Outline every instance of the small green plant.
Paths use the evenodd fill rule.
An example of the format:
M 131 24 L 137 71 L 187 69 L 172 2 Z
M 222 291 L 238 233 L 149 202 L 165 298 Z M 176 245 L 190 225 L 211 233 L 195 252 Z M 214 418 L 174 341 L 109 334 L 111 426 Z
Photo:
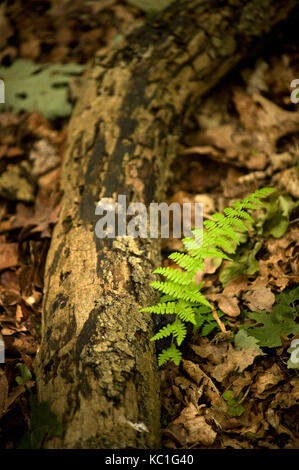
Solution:
M 223 394 L 222 396 L 225 400 L 227 404 L 228 408 L 227 412 L 229 416 L 234 417 L 238 417 L 242 415 L 244 413 L 245 409 L 240 403 L 241 403 L 243 397 L 242 393 L 238 396 L 233 398 L 233 394 L 231 390 L 226 390 Z
M 283 292 L 278 295 L 272 311 L 270 313 L 262 312 L 251 312 L 247 314 L 247 317 L 253 321 L 253 323 L 240 325 L 240 332 L 244 331 L 248 334 L 248 338 L 254 338 L 257 342 L 257 347 L 265 347 L 272 348 L 282 346 L 281 337 L 282 334 L 289 335 L 293 334 L 294 335 L 299 332 L 299 325 L 297 322 L 299 315 L 298 311 L 299 291 L 298 287 L 287 292 Z
M 26 365 L 18 362 L 17 367 L 20 374 L 21 375 L 16 376 L 15 380 L 18 385 L 22 385 L 31 380 L 32 379 L 32 375 L 30 371 Z
M 163 10 L 169 6 L 175 0 L 127 0 L 128 3 L 143 11 L 148 14 L 153 13 L 155 13 Z
M 158 304 L 140 310 L 160 315 L 170 314 L 175 315 L 175 320 L 161 328 L 150 340 L 154 341 L 171 336 L 171 345 L 159 354 L 158 361 L 160 366 L 169 360 L 178 365 L 183 353 L 176 347 L 181 345 L 187 334 L 186 322 L 190 322 L 196 328 L 206 323 L 211 323 L 211 313 L 215 309 L 201 292 L 204 282 L 196 283 L 196 272 L 204 270 L 204 260 L 208 258 L 219 258 L 231 260 L 228 254 L 234 254 L 240 242 L 236 231 L 249 231 L 245 221 L 254 222 L 254 218 L 247 211 L 259 209 L 263 204 L 260 199 L 265 198 L 275 190 L 272 188 L 264 188 L 256 191 L 248 197 L 233 203 L 231 207 L 224 209 L 224 214 L 216 213 L 208 220 L 204 221 L 203 230 L 196 229 L 192 231 L 194 237 L 182 239 L 186 252 L 174 252 L 168 257 L 178 265 L 179 269 L 168 267 L 157 268 L 154 272 L 161 275 L 166 279 L 162 281 L 154 281 L 150 285 L 159 291 L 162 295 Z
M 62 426 L 57 417 L 51 410 L 49 401 L 39 402 L 36 395 L 35 395 L 28 389 L 29 395 L 30 417 L 30 429 L 25 432 L 18 445 L 18 449 L 38 449 L 42 448 L 45 441 L 56 436 L 61 437 L 62 435 Z

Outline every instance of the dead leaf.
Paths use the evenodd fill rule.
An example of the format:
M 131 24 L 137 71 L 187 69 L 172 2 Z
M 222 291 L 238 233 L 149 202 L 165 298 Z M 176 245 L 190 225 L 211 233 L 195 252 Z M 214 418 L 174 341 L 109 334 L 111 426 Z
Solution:
M 175 377 L 175 383 L 173 392 L 175 396 L 179 397 L 181 403 L 185 405 L 189 403 L 193 403 L 196 407 L 197 406 L 203 394 L 203 383 L 199 387 L 192 381 L 183 376 Z
M 248 277 L 246 276 L 238 276 L 230 281 L 225 287 L 223 290 L 223 294 L 227 295 L 236 296 L 242 291 L 248 289 Z
M 269 87 L 266 81 L 267 76 L 267 72 L 269 69 L 269 65 L 263 59 L 258 59 L 254 68 L 255 69 L 246 69 L 241 72 L 243 78 L 247 84 L 247 90 L 250 95 L 257 92 L 264 91 L 268 92 Z
M 270 161 L 272 168 L 274 171 L 281 170 L 295 163 L 295 161 L 294 156 L 293 156 L 288 152 L 283 152 L 281 153 L 274 153 L 269 156 L 270 157 Z
M 281 433 L 288 435 L 294 440 L 295 440 L 293 433 L 291 431 L 281 424 L 280 419 L 279 413 L 276 411 L 271 407 L 269 407 L 266 411 L 265 415 L 268 422 L 276 431 L 279 434 L 283 434 Z
M 1 244 L 0 245 L 0 270 L 3 270 L 18 265 L 18 247 L 17 243 L 3 243 Z
M 47 139 L 41 139 L 35 143 L 33 148 L 30 153 L 29 159 L 33 161 L 33 165 L 32 174 L 35 176 L 39 176 L 46 173 L 50 170 L 54 170 L 53 169 L 60 164 L 60 159 L 56 149 L 54 147 Z
M 30 166 L 28 161 L 23 160 L 20 164 L 13 165 L 9 164 L 4 172 L 0 175 L 0 195 L 6 199 L 16 201 L 14 200 L 19 200 L 27 202 L 31 202 L 34 201 L 34 185 L 29 177 L 31 170 Z
M 263 286 L 255 286 L 249 292 L 244 293 L 242 297 L 248 307 L 252 311 L 259 311 L 257 312 L 263 311 L 272 312 L 272 306 L 275 301 L 275 296 L 272 292 L 270 288 Z
M 248 367 L 253 364 L 256 357 L 260 355 L 260 352 L 254 347 L 250 347 L 245 350 L 238 351 L 231 348 L 223 359 L 223 363 L 219 364 L 212 368 L 211 373 L 212 377 L 216 379 L 218 382 L 222 382 L 230 373 L 235 372 L 242 372 Z
M 294 199 L 299 199 L 299 175 L 296 167 L 292 167 L 284 170 L 276 174 L 274 178 L 274 181 L 280 189 L 284 190 L 290 194 Z
M 204 273 L 207 274 L 211 274 L 215 273 L 218 268 L 221 264 L 222 263 L 222 259 L 218 258 L 208 258 L 204 260 Z
M 213 344 L 206 338 L 202 338 L 200 344 L 201 345 L 191 345 L 191 348 L 199 357 L 210 360 L 214 364 L 221 364 L 223 361 L 223 357 L 225 357 L 227 350 L 227 343 Z
M 9 388 L 7 379 L 4 371 L 0 370 L 0 418 L 1 418 L 6 408 L 7 403 L 8 393 Z
M 11 405 L 12 405 L 19 396 L 25 392 L 26 392 L 26 389 L 24 385 L 20 385 L 13 389 L 11 393 L 9 395 L 6 402 L 6 408 L 4 411 L 4 413 L 6 413 Z M 31 388 L 35 385 L 35 381 L 30 381 L 26 382 L 26 388 Z
M 30 355 L 32 354 L 36 354 L 38 347 L 38 342 L 32 336 L 28 336 L 28 337 L 23 336 L 19 338 L 14 338 L 12 346 L 21 354 L 22 353 Z
M 5 327 L 1 329 L 1 334 L 4 336 L 9 336 L 14 334 L 17 333 L 17 330 Z
M 232 390 L 232 396 L 235 397 L 239 396 L 242 391 L 245 387 L 247 387 L 252 384 L 253 379 L 252 374 L 247 371 L 244 371 L 243 375 L 236 377 L 233 381 L 230 389 Z
M 217 301 L 219 309 L 224 313 L 232 317 L 237 317 L 240 313 L 239 305 L 238 304 L 238 300 L 236 297 L 227 295 L 223 293 L 219 294 L 207 294 L 206 297 L 210 300 L 212 300 Z
M 206 374 L 202 371 L 198 365 L 190 361 L 183 360 L 183 367 L 186 372 L 189 376 L 196 384 L 198 386 L 199 386 L 203 378 Z
M 206 194 L 198 194 L 194 196 L 194 202 L 197 203 L 201 204 L 203 209 L 203 213 L 204 217 L 206 214 L 211 214 L 215 213 L 215 204 L 213 199 L 210 195 Z
M 277 364 L 273 364 L 273 366 L 262 374 L 258 375 L 255 385 L 257 392 L 258 395 L 260 395 L 267 390 L 278 384 L 278 383 L 284 379 L 284 375 L 283 373 Z
M 236 87 L 233 91 L 233 101 L 239 116 L 239 120 L 228 111 L 228 106 L 223 112 L 218 126 L 206 119 L 206 126 L 193 138 L 192 149 L 186 149 L 198 154 L 202 153 L 217 161 L 226 162 L 238 161 L 238 163 L 258 173 L 266 167 L 271 155 L 276 153 L 277 141 L 283 136 L 296 131 L 298 127 L 299 119 L 298 113 L 285 110 L 263 96 L 255 92 L 252 96 Z M 228 177 L 226 186 L 227 192 L 240 190 L 237 185 L 232 184 L 232 178 Z M 237 195 L 233 193 L 224 195 L 228 197 L 233 197 Z
M 5 10 L 6 8 L 4 3 L 0 7 L 0 29 L 1 33 L 0 40 L 0 50 L 4 48 L 7 44 L 7 40 L 13 35 L 13 29 L 12 29 L 6 16 L 5 15 Z
M 185 408 L 184 408 L 179 417 L 172 422 L 167 428 L 166 433 L 169 431 L 176 436 L 176 439 L 182 447 L 200 444 L 208 447 L 212 445 L 215 441 L 217 434 L 213 429 L 206 421 L 204 416 L 200 416 L 195 406 L 191 403 Z
M 268 158 L 267 158 L 266 154 L 262 153 L 263 152 L 259 152 L 256 154 L 250 155 L 247 161 L 247 163 L 246 165 L 249 170 L 264 170 L 268 162 Z

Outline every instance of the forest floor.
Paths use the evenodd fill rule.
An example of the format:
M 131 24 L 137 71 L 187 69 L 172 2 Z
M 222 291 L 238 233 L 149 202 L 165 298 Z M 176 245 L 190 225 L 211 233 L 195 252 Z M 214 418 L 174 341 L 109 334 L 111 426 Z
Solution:
M 185 350 L 180 365 L 169 364 L 161 367 L 163 446 L 170 448 L 289 448 L 299 448 L 299 340 L 299 287 L 299 204 L 299 104 L 292 103 L 290 83 L 299 76 L 299 49 L 290 31 L 290 38 L 278 48 L 244 64 L 226 79 L 207 96 L 183 133 L 172 169 L 167 202 L 200 202 L 203 206 L 205 219 L 259 188 L 267 186 L 278 189 L 258 213 L 248 236 L 240 235 L 241 244 L 231 262 L 215 258 L 207 260 L 202 278 L 206 297 L 216 303 L 221 327 L 213 319 L 195 331 Z M 0 109 L 0 335 L 5 345 L 5 363 L 0 364 L 0 448 L 17 448 L 29 427 L 35 434 L 35 446 L 41 445 L 44 435 L 32 426 L 35 405 L 35 421 L 43 422 L 33 398 L 35 393 L 34 359 L 40 343 L 44 266 L 53 228 L 57 220 L 62 191 L 59 178 L 66 142 L 71 109 L 80 94 L 80 78 L 85 65 L 99 48 L 109 48 L 145 20 L 144 14 L 124 1 L 110 0 L 85 2 L 27 1 L 26 12 L 21 0 L 0 4 L 0 78 L 7 72 L 7 82 L 15 81 L 15 96 L 9 96 L 13 110 Z M 169 266 L 168 254 L 182 248 L 181 240 L 163 240 L 163 264 Z M 54 78 L 44 64 L 57 64 Z

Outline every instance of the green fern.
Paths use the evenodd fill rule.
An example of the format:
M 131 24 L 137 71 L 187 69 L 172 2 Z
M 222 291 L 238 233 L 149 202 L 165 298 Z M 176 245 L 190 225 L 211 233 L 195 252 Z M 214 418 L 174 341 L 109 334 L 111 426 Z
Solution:
M 178 348 L 172 343 L 170 347 L 168 349 L 164 349 L 160 355 L 159 353 L 158 362 L 159 366 L 161 366 L 169 360 L 173 361 L 178 366 L 180 362 L 182 357 L 182 354 Z
M 154 281 L 150 285 L 165 295 L 160 298 L 160 302 L 156 305 L 141 309 L 141 310 L 160 315 L 175 314 L 175 320 L 162 328 L 150 340 L 155 341 L 170 336 L 172 340 L 169 348 L 163 350 L 158 359 L 159 367 L 169 360 L 179 365 L 182 355 L 175 343 L 180 346 L 187 335 L 186 322 L 190 322 L 196 327 L 204 325 L 202 333 L 208 334 L 216 325 L 211 313 L 213 308 L 201 291 L 204 283 L 197 284 L 194 277 L 198 271 L 203 271 L 205 259 L 215 257 L 230 260 L 229 254 L 233 254 L 240 243 L 236 231 L 249 231 L 245 221 L 254 222 L 254 218 L 246 211 L 260 208 L 264 204 L 259 200 L 266 197 L 276 189 L 270 188 L 264 188 L 256 191 L 241 201 L 234 202 L 231 207 L 224 209 L 224 214 L 217 213 L 212 216 L 211 220 L 205 220 L 203 230 L 196 229 L 192 231 L 194 237 L 182 239 L 186 253 L 173 253 L 168 257 L 177 264 L 180 269 L 166 268 L 158 268 L 153 272 L 163 276 L 166 281 Z

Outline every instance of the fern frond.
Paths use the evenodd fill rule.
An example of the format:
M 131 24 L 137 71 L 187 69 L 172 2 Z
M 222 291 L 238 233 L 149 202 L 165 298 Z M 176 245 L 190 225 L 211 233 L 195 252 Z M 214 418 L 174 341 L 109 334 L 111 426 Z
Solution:
M 247 198 L 250 200 L 250 201 L 257 198 L 261 199 L 267 197 L 277 189 L 273 188 L 266 187 L 264 188 L 258 189 Z
M 212 234 L 205 234 L 203 241 L 202 248 L 213 246 L 216 244 L 218 239 L 223 236 L 235 242 L 236 243 L 238 243 L 238 238 L 234 230 L 231 226 L 234 224 L 231 220 L 229 224 L 223 225 L 222 227 L 217 229 L 218 230 L 214 230 Z M 235 220 L 240 220 L 238 219 L 232 219 Z
M 202 246 L 202 243 L 200 246 L 198 243 L 195 239 L 191 238 L 185 238 L 187 239 L 183 239 L 183 243 L 185 248 L 190 251 L 193 250 L 191 251 L 197 250 L 195 251 L 201 250 Z
M 216 257 L 225 259 L 230 260 L 232 259 L 230 258 L 222 251 L 216 248 L 205 248 L 200 251 L 202 252 L 194 253 L 194 255 L 193 255 L 195 259 L 200 258 L 204 258 L 204 259 Z
M 230 238 L 224 235 L 221 230 L 219 235 L 213 234 L 215 235 L 211 235 L 209 234 L 208 238 L 206 235 L 201 237 L 201 246 L 198 248 L 205 248 L 203 247 L 214 245 L 215 247 L 219 247 L 224 249 L 228 252 L 232 252 L 233 251 L 230 251 L 234 249 L 231 243 Z M 212 217 L 214 218 L 214 216 L 221 216 L 221 219 L 217 220 L 218 218 L 219 217 L 215 217 L 215 221 L 216 219 L 219 226 L 221 225 L 225 225 L 226 223 L 222 222 L 222 218 L 225 219 L 227 218 L 221 214 L 216 214 Z M 197 229 L 195 229 L 191 232 L 193 233 L 195 238 L 198 238 L 198 233 Z M 183 242 L 185 246 L 185 241 L 190 241 L 193 239 L 189 238 L 187 239 L 183 239 Z M 245 230 L 248 230 L 246 226 L 244 224 Z
M 237 209 L 234 209 L 229 207 L 224 209 L 224 213 L 230 218 L 241 218 L 254 222 L 254 221 L 253 217 L 248 214 L 247 212 L 242 209 L 242 205 L 241 208 Z
M 244 209 L 249 210 L 249 209 L 254 210 L 258 209 L 257 208 L 256 203 L 254 204 L 248 200 L 248 201 L 243 200 L 242 202 L 236 201 L 232 203 L 233 208 L 238 211 L 242 211 L 244 214 Z M 262 204 L 259 200 L 257 201 L 261 204 Z M 237 212 L 238 214 L 240 213 L 238 212 Z M 245 214 L 249 215 L 246 213 L 245 213 Z
M 157 334 L 152 337 L 150 341 L 159 340 L 168 336 L 173 335 L 177 340 L 177 344 L 180 345 L 185 337 L 186 337 L 187 331 L 185 324 L 178 318 L 174 321 L 174 322 L 167 325 L 160 329 Z
M 169 302 L 165 302 L 157 304 L 153 306 L 147 307 L 140 309 L 140 312 L 147 312 L 161 315 L 166 314 L 172 314 L 177 313 L 177 308 L 178 304 L 174 301 L 167 301 Z
M 210 306 L 209 302 L 205 298 L 196 285 L 192 285 L 185 288 L 179 284 L 169 281 L 162 282 L 160 281 L 152 281 L 150 285 L 161 292 L 165 294 L 170 295 L 174 298 L 179 300 L 183 300 L 187 301 L 194 302 Z
M 195 274 L 198 270 L 203 270 L 204 264 L 203 262 L 199 263 L 198 261 L 194 259 L 188 254 L 187 254 L 175 252 L 170 255 L 169 254 L 169 258 L 179 265 L 179 266 L 187 271 Z
M 215 247 L 217 247 L 221 248 L 227 252 L 228 253 L 233 253 L 234 251 L 234 247 L 228 237 L 226 238 L 222 236 L 219 236 L 218 239 L 215 240 Z
M 149 307 L 143 308 L 140 310 L 141 312 L 145 311 L 151 313 L 163 315 L 164 314 L 177 314 L 180 319 L 186 322 L 190 322 L 195 325 L 196 324 L 195 317 L 195 312 L 192 307 L 189 303 L 183 301 L 175 302 L 176 301 L 170 302 L 160 303 L 156 305 Z
M 195 312 L 193 311 L 191 306 L 186 305 L 184 308 L 178 308 L 178 312 L 176 312 L 179 318 L 185 322 L 189 322 L 193 324 L 194 325 L 196 325 Z
M 248 232 L 249 229 L 248 228 L 242 220 L 235 218 L 232 221 L 232 225 L 234 225 L 242 230 L 242 231 L 247 232 Z
M 160 315 L 167 314 L 176 315 L 175 321 L 161 328 L 151 340 L 157 340 L 172 336 L 172 344 L 168 349 L 164 349 L 159 356 L 159 366 L 171 359 L 177 365 L 181 359 L 181 353 L 173 342 L 174 338 L 179 346 L 186 336 L 186 322 L 191 322 L 195 328 L 202 327 L 201 334 L 209 334 L 217 325 L 212 314 L 212 306 L 200 291 L 205 283 L 197 284 L 194 277 L 198 271 L 203 271 L 205 258 L 214 258 L 231 259 L 226 253 L 235 253 L 241 234 L 250 230 L 255 219 L 246 211 L 257 209 L 264 204 L 260 201 L 276 190 L 272 188 L 263 188 L 253 193 L 240 201 L 233 202 L 232 207 L 225 208 L 223 214 L 215 213 L 211 219 L 203 221 L 203 229 L 196 229 L 192 230 L 193 236 L 182 239 L 186 252 L 175 252 L 169 256 L 181 269 L 166 268 L 162 267 L 155 270 L 154 273 L 164 275 L 165 281 L 155 281 L 149 284 L 163 294 L 158 304 L 141 310 Z
M 182 357 L 182 354 L 173 343 L 168 349 L 164 349 L 159 355 L 158 358 L 158 365 L 161 366 L 170 360 L 174 362 L 175 365 L 179 365 L 180 362 Z
M 215 230 L 219 229 L 219 227 L 216 221 L 210 220 L 205 220 L 204 223 L 204 225 L 207 231 L 211 233 Z
M 167 279 L 182 285 L 188 285 L 193 282 L 193 277 L 192 273 L 181 271 L 181 270 L 168 267 L 164 268 L 165 267 L 160 267 L 162 268 L 158 268 L 152 273 L 160 274 L 164 276 Z

